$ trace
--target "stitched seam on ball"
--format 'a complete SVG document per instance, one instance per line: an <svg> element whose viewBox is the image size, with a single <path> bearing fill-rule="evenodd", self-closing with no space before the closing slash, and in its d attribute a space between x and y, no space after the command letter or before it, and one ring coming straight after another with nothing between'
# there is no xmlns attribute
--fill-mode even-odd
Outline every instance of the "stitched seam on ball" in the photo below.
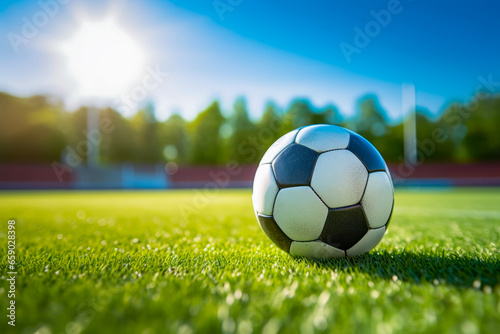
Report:
<svg viewBox="0 0 500 334"><path fill-rule="evenodd" d="M364 212L364 209L361 203L364 197L367 187L370 177L371 172L368 172L367 178L365 184L363 192L358 203L363 209Z"/></svg>
<svg viewBox="0 0 500 334"><path fill-rule="evenodd" d="M312 190L312 183L311 185L312 179L312 178L314 174L316 168L317 162L319 158L320 154L318 154L315 159L311 174L310 175L308 182L308 184L311 188ZM314 189L313 190L314 192Z"/></svg>
<svg viewBox="0 0 500 334"><path fill-rule="evenodd" d="M311 185L308 186L320 200L326 207L329 211L331 209L323 200L316 192L312 187Z"/></svg>

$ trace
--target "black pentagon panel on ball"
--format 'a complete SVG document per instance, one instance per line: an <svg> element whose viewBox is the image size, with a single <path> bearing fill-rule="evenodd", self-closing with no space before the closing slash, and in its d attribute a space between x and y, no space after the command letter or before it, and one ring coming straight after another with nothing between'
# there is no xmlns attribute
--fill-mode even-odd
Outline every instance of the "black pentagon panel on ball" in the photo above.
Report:
<svg viewBox="0 0 500 334"><path fill-rule="evenodd" d="M330 209L322 232L319 239L329 245L342 250L346 250L354 246L357 242L361 240L368 230L368 226L365 215L361 206L359 205L355 205L337 209Z"/></svg>
<svg viewBox="0 0 500 334"><path fill-rule="evenodd" d="M299 186L306 186L310 184L311 179L315 164L318 157L319 153L299 144L291 144L284 149L275 159L272 164L276 180L280 188Z"/></svg>
<svg viewBox="0 0 500 334"><path fill-rule="evenodd" d="M361 136L349 130L350 136L350 141L347 149L356 155L365 165L369 172L378 171L386 171L386 165L384 160L380 154L372 144L367 140Z"/></svg>
<svg viewBox="0 0 500 334"><path fill-rule="evenodd" d="M292 240L283 232L276 222L272 216L268 216L257 214L260 225L262 229L266 234L278 247L289 253Z"/></svg>

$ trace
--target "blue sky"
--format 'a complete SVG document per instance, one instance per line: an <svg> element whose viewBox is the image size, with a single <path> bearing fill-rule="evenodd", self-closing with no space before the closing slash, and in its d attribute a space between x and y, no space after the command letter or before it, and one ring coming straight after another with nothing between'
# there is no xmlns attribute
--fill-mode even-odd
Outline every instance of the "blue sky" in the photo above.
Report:
<svg viewBox="0 0 500 334"><path fill-rule="evenodd" d="M417 93L417 104L436 114L452 101L467 101L488 77L495 82L500 82L500 40L497 36L500 26L498 16L500 5L493 1L426 1L422 0L382 1L277 1L245 0L219 1L216 8L213 0L157 1L90 1L66 0L67 4L59 4L57 13L31 38L15 52L9 39L9 33L22 34L23 17L31 20L42 8L38 1L0 1L0 90L21 95L44 93L62 97L70 108L89 101L76 94L75 83L65 71L64 59L57 46L75 34L82 22L102 20L111 16L139 43L147 55L147 67L168 72L168 76L138 104L151 99L156 106L159 118L163 119L173 112L180 112L189 119L215 99L219 99L227 111L238 96L246 96L251 115L258 117L267 101L272 100L284 108L294 98L307 96L318 108L332 103L346 116L354 114L357 100L367 94L377 94L380 103L393 120L401 116L401 84L414 83ZM94 103L116 105L121 96L109 96ZM346 57L340 45L351 49L357 51ZM366 36L356 40L357 30ZM499 83L490 87L498 91ZM57 0L41 0L46 3Z"/></svg>

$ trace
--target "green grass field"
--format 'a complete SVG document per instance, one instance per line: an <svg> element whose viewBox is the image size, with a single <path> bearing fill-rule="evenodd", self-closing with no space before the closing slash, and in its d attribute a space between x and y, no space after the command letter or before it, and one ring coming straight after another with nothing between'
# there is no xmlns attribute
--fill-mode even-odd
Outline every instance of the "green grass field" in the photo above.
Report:
<svg viewBox="0 0 500 334"><path fill-rule="evenodd" d="M388 234L371 253L354 259L337 259L317 261L291 257L275 247L260 229L253 214L249 190L228 190L206 197L193 190L160 192L1 192L0 196L2 284L0 290L3 311L0 332L33 333L213 333L299 333L329 332L342 333L500 333L500 189L457 189L442 191L397 191L395 209ZM7 219L16 218L17 258L16 329L7 326Z"/></svg>

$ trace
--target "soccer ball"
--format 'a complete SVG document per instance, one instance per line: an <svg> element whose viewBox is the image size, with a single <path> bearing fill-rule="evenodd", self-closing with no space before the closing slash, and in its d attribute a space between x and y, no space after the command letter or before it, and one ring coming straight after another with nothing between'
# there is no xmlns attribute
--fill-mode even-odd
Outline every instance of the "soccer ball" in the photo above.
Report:
<svg viewBox="0 0 500 334"><path fill-rule="evenodd" d="M260 162L254 179L252 200L257 219L262 229L277 246L292 255L317 258L352 257L369 251L377 245L385 234L392 213L394 202L394 190L388 168L383 158L373 145L356 133L338 126L330 125L311 125L294 130L279 138L267 151Z"/></svg>

